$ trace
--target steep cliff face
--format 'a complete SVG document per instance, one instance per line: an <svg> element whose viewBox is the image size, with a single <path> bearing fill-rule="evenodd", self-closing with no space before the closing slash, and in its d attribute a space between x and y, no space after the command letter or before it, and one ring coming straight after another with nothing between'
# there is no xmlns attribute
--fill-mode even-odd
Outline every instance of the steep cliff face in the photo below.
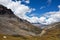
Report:
<svg viewBox="0 0 60 40"><path fill-rule="evenodd" d="M0 34L4 34L13 35L35 35L40 33L41 31L41 29L34 26L32 24L25 20L21 19L15 15L14 14L10 9L8 9L5 7L1 5L0 6Z"/></svg>

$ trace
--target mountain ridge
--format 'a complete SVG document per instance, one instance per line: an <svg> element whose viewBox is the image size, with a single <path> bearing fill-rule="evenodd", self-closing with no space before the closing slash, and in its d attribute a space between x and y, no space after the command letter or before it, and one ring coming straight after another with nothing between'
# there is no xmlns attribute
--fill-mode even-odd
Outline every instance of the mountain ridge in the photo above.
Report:
<svg viewBox="0 0 60 40"><path fill-rule="evenodd" d="M13 14L13 12L9 9L8 9L2 5L0 5L0 36L1 40L21 40L19 39L24 40L60 40L60 22L55 23L47 26L45 28L41 29L37 27L32 25L31 23L26 20L24 20L20 18ZM8 38L5 39L3 38L4 36ZM9 10L10 10L10 11L9 12ZM10 13L11 13L11 14L10 15Z"/></svg>
<svg viewBox="0 0 60 40"><path fill-rule="evenodd" d="M0 33L6 34L10 34L21 35L35 35L40 33L41 31L41 29L34 26L29 22L26 20L24 20L20 18L15 15L14 14L11 10L12 9L8 9L2 5L0 5L0 30L1 28Z"/></svg>

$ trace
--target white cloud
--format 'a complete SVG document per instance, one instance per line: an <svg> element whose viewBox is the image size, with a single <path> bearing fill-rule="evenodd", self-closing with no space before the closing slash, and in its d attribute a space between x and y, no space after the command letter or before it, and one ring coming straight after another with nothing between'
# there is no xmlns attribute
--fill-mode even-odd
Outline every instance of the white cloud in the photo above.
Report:
<svg viewBox="0 0 60 40"><path fill-rule="evenodd" d="M48 12L43 15L39 18L34 16L31 18L30 22L36 23L40 22L39 23L47 25L50 24L57 22L60 22L60 10L58 11L56 11ZM32 20L34 21L31 21Z"/></svg>
<svg viewBox="0 0 60 40"><path fill-rule="evenodd" d="M40 9L42 9L47 8L45 6L41 6Z"/></svg>
<svg viewBox="0 0 60 40"><path fill-rule="evenodd" d="M55 11L57 12L50 12L46 13L44 17L45 17L44 20L42 17L42 19L40 18L42 20L43 19L43 20L42 23L43 24L49 24L57 22L60 22L60 11ZM44 23L44 22L45 22L46 23Z"/></svg>
<svg viewBox="0 0 60 40"><path fill-rule="evenodd" d="M30 0L22 0L22 2L24 2L28 4L30 3Z"/></svg>
<svg viewBox="0 0 60 40"><path fill-rule="evenodd" d="M27 12L32 13L30 12L37 10L34 8L29 8L31 9Z"/></svg>
<svg viewBox="0 0 60 40"><path fill-rule="evenodd" d="M43 15L43 16L39 18L35 16L30 17L26 16L26 14L27 12L32 13L30 12L37 10L35 8L31 8L30 10L29 6L27 6L23 4L21 4L21 1L17 1L15 2L11 0L0 0L0 4L1 4L5 6L9 9L11 9L14 13L14 14L23 19L25 19L32 23L38 23L38 22L42 24L49 24L57 22L60 22L60 11L55 11L57 12L53 11L55 12L48 12L44 14L46 15ZM60 9L60 6L58 6L59 7Z"/></svg>
<svg viewBox="0 0 60 40"><path fill-rule="evenodd" d="M60 5L58 5L58 8L60 8Z"/></svg>
<svg viewBox="0 0 60 40"><path fill-rule="evenodd" d="M44 17L40 17L39 20L40 23L45 23L46 18Z"/></svg>
<svg viewBox="0 0 60 40"><path fill-rule="evenodd" d="M26 15L27 12L31 13L29 12L37 10L35 8L31 8L31 9L27 6L23 4L21 4L21 1L17 1L15 2L11 0L0 0L0 4L1 4L8 8L9 9L11 9L14 13L15 15L23 19L25 19L32 23L36 22L38 18L37 17L33 17L31 18L27 16Z"/></svg>
<svg viewBox="0 0 60 40"><path fill-rule="evenodd" d="M31 17L36 16L37 16L37 14L31 14L28 16L33 16Z"/></svg>
<svg viewBox="0 0 60 40"><path fill-rule="evenodd" d="M0 4L4 5L5 6L9 9L11 9L14 13L16 15L19 17L25 19L23 18L27 18L25 16L27 15L25 15L28 11L29 13L30 8L27 6L23 4L21 4L21 1L17 1L15 2L11 0L0 0Z"/></svg>
<svg viewBox="0 0 60 40"><path fill-rule="evenodd" d="M31 2L28 0L24 1L29 4Z"/></svg>
<svg viewBox="0 0 60 40"><path fill-rule="evenodd" d="M39 18L34 16L30 18L29 17L29 22L34 23L38 23L39 19L38 21Z"/></svg>
<svg viewBox="0 0 60 40"><path fill-rule="evenodd" d="M60 5L58 5L59 10L60 12Z"/></svg>
<svg viewBox="0 0 60 40"><path fill-rule="evenodd" d="M32 11L35 11L37 9L33 8L32 7Z"/></svg>

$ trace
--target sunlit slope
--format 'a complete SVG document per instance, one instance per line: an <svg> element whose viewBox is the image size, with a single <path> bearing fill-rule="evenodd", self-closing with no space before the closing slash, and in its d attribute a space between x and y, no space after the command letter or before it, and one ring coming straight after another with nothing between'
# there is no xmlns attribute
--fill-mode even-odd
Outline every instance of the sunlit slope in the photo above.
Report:
<svg viewBox="0 0 60 40"><path fill-rule="evenodd" d="M47 28L49 29L43 29L47 32L41 36L41 40L60 40L60 23L55 23L51 25L49 25L51 26Z"/></svg>

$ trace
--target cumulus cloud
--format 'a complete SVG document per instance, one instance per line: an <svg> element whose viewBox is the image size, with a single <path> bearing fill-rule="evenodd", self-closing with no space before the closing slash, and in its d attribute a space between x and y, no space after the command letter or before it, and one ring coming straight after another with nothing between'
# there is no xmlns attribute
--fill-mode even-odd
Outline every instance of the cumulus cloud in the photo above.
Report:
<svg viewBox="0 0 60 40"><path fill-rule="evenodd" d="M27 6L23 4L21 4L21 1L15 1L15 2L11 0L0 0L0 4L4 5L5 6L9 9L11 9L14 13L16 15L19 17L25 19L23 18L27 18L25 16L27 15L25 15L28 11L29 13L30 8Z"/></svg>
<svg viewBox="0 0 60 40"><path fill-rule="evenodd" d="M33 8L30 9L29 6L27 6L23 4L21 4L21 1L15 1L15 2L11 0L0 0L0 4L3 5L9 9L11 9L14 13L15 15L23 19L25 19L32 23L36 23L34 22L38 23L36 22L38 19L38 17L31 17L31 18L27 16L26 15L27 11L29 13L31 13L31 11L35 11L37 9ZM25 0L27 1L29 0Z"/></svg>
<svg viewBox="0 0 60 40"><path fill-rule="evenodd" d="M51 24L56 22L60 22L60 10L59 11L51 11L51 12L48 12L46 13L40 17L39 18L34 16L31 19L30 21L34 23L38 23L38 22L45 25ZM31 20L34 20L34 21L31 21ZM59 6L59 5L58 5ZM59 8L59 7L58 8Z"/></svg>
<svg viewBox="0 0 60 40"><path fill-rule="evenodd" d="M60 22L60 11L55 11L57 12L53 11L55 12L48 12L44 14L44 15L39 18L34 16L28 20L32 23L40 23L46 25L48 25L56 22Z"/></svg>
<svg viewBox="0 0 60 40"><path fill-rule="evenodd" d="M32 13L30 12L37 10L34 8L28 8L30 7L20 3L22 2L20 1L15 1L15 2L11 0L0 0L0 4L3 5L9 9L11 9L13 11L15 15L23 19L25 19L30 22L33 23L39 23L47 25L52 23L59 22L60 22L60 10L59 11L49 12L45 13L43 16L39 17L39 18L35 16L29 17L25 14L28 13ZM60 9L60 5L57 7Z"/></svg>
<svg viewBox="0 0 60 40"><path fill-rule="evenodd" d="M34 16L32 17L27 18L28 21L32 23L38 23L39 19L38 21L39 18Z"/></svg>
<svg viewBox="0 0 60 40"><path fill-rule="evenodd" d="M58 12L48 12L44 14L46 15L44 15L39 18L34 16L29 19L30 22L33 23L40 23L46 25L57 22L60 22L60 11L56 11Z"/></svg>
<svg viewBox="0 0 60 40"><path fill-rule="evenodd" d="M45 23L46 18L44 17L40 17L39 20L40 23Z"/></svg>

